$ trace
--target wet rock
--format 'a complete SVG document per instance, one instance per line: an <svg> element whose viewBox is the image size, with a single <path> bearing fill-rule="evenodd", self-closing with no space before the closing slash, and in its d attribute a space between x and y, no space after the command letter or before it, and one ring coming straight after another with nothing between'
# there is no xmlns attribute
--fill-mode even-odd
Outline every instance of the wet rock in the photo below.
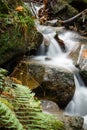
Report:
<svg viewBox="0 0 87 130"><path fill-rule="evenodd" d="M80 73L81 76L86 86L87 86L87 71L85 70L81 70Z"/></svg>
<svg viewBox="0 0 87 130"><path fill-rule="evenodd" d="M78 62L77 63L80 69L80 74L86 85L87 85L87 79L86 81L87 77L87 45L82 45L81 48L79 55Z"/></svg>
<svg viewBox="0 0 87 130"><path fill-rule="evenodd" d="M12 40L14 40L14 37L11 36L11 39L9 39L9 44L13 44L12 49L10 48L9 50L9 46L7 49L6 47L6 51L4 51L5 46L3 43L3 45L0 49L1 52L0 55L1 53L0 58L0 65L1 65L3 66L6 62L6 64L8 63L9 65L10 61L13 61L14 59L15 62L21 58L19 57L22 57L25 53L26 55L35 54L38 47L42 43L43 39L43 37L40 33L35 30L33 30L31 34L30 36L30 34L28 35L26 41L22 36L22 39L18 38L17 41L19 42L18 45L19 46L14 45L15 44L18 44L14 42L16 41L13 42L15 43L12 43ZM2 41L3 36L2 35L6 35L4 34L1 35L1 40L0 39L1 43L5 40L3 39ZM6 69L8 69L7 67Z"/></svg>
<svg viewBox="0 0 87 130"><path fill-rule="evenodd" d="M83 69L85 70L80 70L80 73L81 77L83 80L86 86L87 86L87 70Z"/></svg>
<svg viewBox="0 0 87 130"><path fill-rule="evenodd" d="M47 61L52 59L50 57L46 57L45 60L47 60Z"/></svg>
<svg viewBox="0 0 87 130"><path fill-rule="evenodd" d="M60 110L60 109L56 103L52 101L48 100L41 100L42 111L46 113L56 114L57 116L57 111L59 114ZM61 111L62 111L62 110L61 109Z"/></svg>
<svg viewBox="0 0 87 130"><path fill-rule="evenodd" d="M50 20L45 22L46 25L56 27L57 25L58 20L56 19L52 20Z"/></svg>
<svg viewBox="0 0 87 130"><path fill-rule="evenodd" d="M81 1L75 0L66 0L69 4L78 10L81 11L87 8L87 1L85 0L79 0Z"/></svg>
<svg viewBox="0 0 87 130"><path fill-rule="evenodd" d="M36 63L31 63L27 66L29 67L29 72L33 77L40 85L38 88L34 89L34 91L39 98L44 99L48 99L53 101L57 103L60 107L64 108L69 102L72 98L74 94L75 88L74 82L73 75L72 73L65 71L67 70L62 70L59 68L49 67L45 65L43 65Z"/></svg>
<svg viewBox="0 0 87 130"><path fill-rule="evenodd" d="M66 71L59 68L50 67L46 65L40 64L38 63L40 62L29 60L31 61L27 60L29 61L25 60L27 61L23 61L19 64L11 75L12 77L16 78L22 82L25 85L29 86L29 87L37 94L35 95L41 99L48 99L53 101L57 103L60 107L64 108L69 102L72 98L74 94L75 91L74 78L72 73Z"/></svg>
<svg viewBox="0 0 87 130"><path fill-rule="evenodd" d="M78 63L81 70L86 70L87 72L87 45L82 45L81 48L78 59Z"/></svg>
<svg viewBox="0 0 87 130"><path fill-rule="evenodd" d="M74 116L65 115L64 112L65 111L60 110L57 104L51 101L47 100L43 100L41 101L42 107L42 109L44 113L47 113L55 115L60 121L64 122L65 128L67 130L83 130L83 129L82 126L83 128L83 123L84 121L82 117Z"/></svg>
<svg viewBox="0 0 87 130"><path fill-rule="evenodd" d="M27 61L25 62L26 61L21 61L14 69L14 70L10 75L13 81L13 82L18 83L20 83L17 81L20 81L21 84L27 86L31 89L34 89L38 87L39 85L39 83L31 76L29 72L28 67ZM38 70L37 71L38 73Z"/></svg>
<svg viewBox="0 0 87 130"><path fill-rule="evenodd" d="M69 56L73 61L75 66L78 68L78 67L77 63L80 50L80 46L74 51L76 52L71 52L69 55Z"/></svg>
<svg viewBox="0 0 87 130"><path fill-rule="evenodd" d="M20 0L16 2L15 0L11 3L10 1L2 2L0 2L0 10L1 14L0 21L0 65L2 65L7 62L13 59L15 59L21 56L21 58L24 54L28 53L28 55L31 53L29 53L32 49L34 50L42 43L43 37L37 30L34 23L30 9L29 9L24 5L23 1ZM14 11L12 11L10 16L10 13L9 15L10 9ZM7 22L6 18L8 18L8 21L10 22ZM4 16L3 18L3 14L5 14ZM4 5L7 4L8 6ZM21 16L21 20L20 18Z"/></svg>
<svg viewBox="0 0 87 130"><path fill-rule="evenodd" d="M52 16L54 17L57 16L55 17L60 17L64 19L66 19L75 15L79 12L65 1L63 0L54 0L56 1L52 0L48 0L46 5L47 6L45 7L49 9L48 13L50 14L54 14L50 16ZM53 15L54 15L55 16L53 16Z"/></svg>
<svg viewBox="0 0 87 130"><path fill-rule="evenodd" d="M82 117L76 116L64 116L64 118L63 119L65 124L66 130L85 130L83 129L83 125L84 119Z"/></svg>

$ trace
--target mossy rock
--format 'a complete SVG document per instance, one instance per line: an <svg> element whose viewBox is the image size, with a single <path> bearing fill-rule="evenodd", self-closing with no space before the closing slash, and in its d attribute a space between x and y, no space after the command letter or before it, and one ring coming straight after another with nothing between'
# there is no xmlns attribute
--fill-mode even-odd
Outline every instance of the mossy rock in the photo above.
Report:
<svg viewBox="0 0 87 130"><path fill-rule="evenodd" d="M17 6L22 5L23 5L23 1L21 0L0 0L0 13L8 14L9 12L10 11L11 11L17 7Z"/></svg>
<svg viewBox="0 0 87 130"><path fill-rule="evenodd" d="M72 6L78 10L79 11L81 11L87 8L87 0L78 0L80 1L76 0L64 0L66 1Z"/></svg>
<svg viewBox="0 0 87 130"><path fill-rule="evenodd" d="M53 17L58 17L59 19L59 17L63 19L67 19L77 14L78 12L75 8L68 4L66 1L62 0L55 0L55 3L54 1L50 2L50 0L48 0L48 7L53 15Z"/></svg>
<svg viewBox="0 0 87 130"><path fill-rule="evenodd" d="M20 3L21 5L21 2L15 1L14 8L12 6L12 11L11 13L9 9L9 13L5 14L4 15L0 9L0 65L2 65L6 62L10 60L15 57L15 58L21 56L23 56L26 52L32 50L30 49L35 48L39 46L39 43L40 45L42 41L41 38L42 40L42 35L39 33L37 31L35 27L34 20L33 21L32 16L30 10L23 4L22 6L18 6L22 8L22 10L15 10L15 7ZM11 2L10 4L7 0L7 4L10 6ZM5 6L6 4L6 2L2 2L4 3Z"/></svg>

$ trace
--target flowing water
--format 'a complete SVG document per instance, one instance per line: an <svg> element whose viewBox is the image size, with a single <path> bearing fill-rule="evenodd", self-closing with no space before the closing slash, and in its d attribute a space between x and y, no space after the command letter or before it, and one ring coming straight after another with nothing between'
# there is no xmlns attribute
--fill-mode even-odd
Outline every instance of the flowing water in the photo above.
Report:
<svg viewBox="0 0 87 130"><path fill-rule="evenodd" d="M78 34L75 33L70 31L66 31L62 28L59 28L55 29L55 26L54 28L49 26L42 26L38 24L37 25L38 30L41 34L42 32L43 37L43 41L41 45L38 50L37 55L34 59L39 61L39 62L47 65L56 67L65 69L73 73L75 70L76 72L76 67L74 66L73 61L70 57L69 59L69 54L76 51L76 50L79 46L79 41L75 40L75 37L78 37ZM65 45L66 51L64 52L60 46L59 44L54 37L55 37L56 33L56 30L58 31L61 30L63 31L63 33L59 33L59 38L63 40Z"/></svg>
<svg viewBox="0 0 87 130"><path fill-rule="evenodd" d="M74 96L72 100L68 105L65 110L65 113L67 113L74 116L76 115L78 116L82 116L84 119L84 128L86 128L87 130L87 89L82 80L78 72L76 71L78 71L73 63L73 61L69 56L70 53L74 53L77 49L79 46L79 41L77 40L79 37L79 35L77 33L69 31L67 31L62 28L48 26L44 26L40 25L36 20L36 26L38 30L43 36L43 41L41 45L38 50L37 55L32 59L36 60L42 64L45 64L51 66L62 68L67 70L73 73L75 81L76 89ZM64 42L66 50L66 52L64 52L61 48L59 44L54 37L55 37L56 33L57 32L61 32L58 35L60 39L62 39ZM58 30L62 30L62 32L60 31Z"/></svg>
<svg viewBox="0 0 87 130"><path fill-rule="evenodd" d="M66 111L69 115L70 114L74 116L77 115L78 116L82 116L84 119L84 126L83 126L86 130L87 128L87 89L82 80L78 72L74 77L75 81L76 88L75 93L73 98L67 106L65 110L65 113Z"/></svg>
<svg viewBox="0 0 87 130"><path fill-rule="evenodd" d="M64 33L59 34L59 38L60 38L64 41L65 45L65 46L67 49L67 51L65 52L62 51L58 43L54 38L55 34L55 31L50 29L49 31L49 29L45 27L45 29L43 26L44 30L42 32L44 38L43 41L42 45L40 46L38 56L37 56L33 59L39 60L40 63L41 61L41 63L56 67L63 68L74 73L77 71L77 70L73 63L73 60L68 57L68 55L72 52L74 53L78 47L79 45L79 41L75 40L75 38L78 39L75 37L79 37L77 36L79 35L73 32L68 31L64 31ZM65 110L65 114L67 112L68 114L80 116L84 117L84 128L87 128L87 89L82 80L80 77L79 73L76 73L74 77L75 81L76 89L74 96L72 100L68 105ZM47 56L49 60L47 61L45 60L46 58ZM46 51L46 45L45 45L46 43L48 48Z"/></svg>

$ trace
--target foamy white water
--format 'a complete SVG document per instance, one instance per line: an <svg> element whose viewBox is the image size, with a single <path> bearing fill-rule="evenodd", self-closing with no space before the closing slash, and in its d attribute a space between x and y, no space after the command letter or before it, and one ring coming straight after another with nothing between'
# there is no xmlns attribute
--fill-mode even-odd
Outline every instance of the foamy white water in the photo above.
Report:
<svg viewBox="0 0 87 130"><path fill-rule="evenodd" d="M84 129L87 129L87 89L82 80L79 74L78 73L77 78L75 75L75 84L76 88L75 93L73 98L67 106L65 110L65 112L66 112L72 115L82 116L84 119L84 126L83 124Z"/></svg>
<svg viewBox="0 0 87 130"><path fill-rule="evenodd" d="M37 56L33 58L33 59L38 61L40 65L41 64L44 64L50 67L58 68L63 69L72 73L75 71L77 71L76 67L74 65L72 60L68 58L67 59L65 55L58 55L56 56L54 57L56 58L52 57L42 56Z"/></svg>
<svg viewBox="0 0 87 130"><path fill-rule="evenodd" d="M39 22L36 21L37 30L43 35L43 41L41 46L40 46L38 55L32 59L38 60L36 61L42 64L45 64L49 66L60 67L58 68L66 69L68 71L75 73L77 70L73 63L73 60L68 57L69 54L75 52L79 46L79 41L78 39L79 35L77 33L69 31L65 31L64 29L64 32L59 34L59 38L63 40L66 48L67 50L68 51L64 53L61 48L57 41L54 38L54 37L56 34L56 32L61 28L56 27L46 26L39 25ZM80 74L76 74L75 79L76 90L74 96L72 100L67 106L65 110L66 113L73 115L82 116L84 119L84 124L83 126L86 130L87 128L87 89L79 75ZM78 61L79 63L79 60Z"/></svg>
<svg viewBox="0 0 87 130"><path fill-rule="evenodd" d="M75 52L76 50L79 46L79 41L74 39L78 39L79 35L78 34L74 32L74 33L71 31L66 31L63 33L59 34L59 38L63 40L67 49L67 53Z"/></svg>
<svg viewBox="0 0 87 130"><path fill-rule="evenodd" d="M38 29L41 34L42 32L43 38L43 42L39 49L38 54L40 54L36 57L35 58L35 59L41 61L39 62L50 66L52 66L62 68L68 70L66 71L74 72L76 69L73 63L73 60L68 57L68 55L74 48L74 52L76 48L77 49L79 45L79 40L78 42L74 40L75 35L76 35L77 38L78 34L74 34L75 33L68 31L70 32L68 32L64 30L65 33L63 35L61 34L59 35L62 40L66 40L63 42L66 42L65 45L68 48L66 53L62 51L62 50L59 44L54 37L55 37L56 33L55 29L54 29L49 26L50 27L46 26L43 26L38 24L37 27L38 25ZM47 56L48 59L51 59L49 60L45 60ZM66 44L67 42L67 46ZM76 45L77 43L77 47Z"/></svg>
<svg viewBox="0 0 87 130"><path fill-rule="evenodd" d="M87 130L87 115L85 116L84 117L84 123L83 128L86 130Z"/></svg>

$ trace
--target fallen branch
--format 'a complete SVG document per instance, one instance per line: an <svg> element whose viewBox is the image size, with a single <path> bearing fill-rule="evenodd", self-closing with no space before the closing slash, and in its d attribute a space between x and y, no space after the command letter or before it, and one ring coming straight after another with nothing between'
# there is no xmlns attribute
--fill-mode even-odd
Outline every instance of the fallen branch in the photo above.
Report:
<svg viewBox="0 0 87 130"><path fill-rule="evenodd" d="M62 21L58 21L63 25L69 25L75 21L75 20L81 16L85 15L87 13L87 9L84 10L73 17L68 19L69 20Z"/></svg>

